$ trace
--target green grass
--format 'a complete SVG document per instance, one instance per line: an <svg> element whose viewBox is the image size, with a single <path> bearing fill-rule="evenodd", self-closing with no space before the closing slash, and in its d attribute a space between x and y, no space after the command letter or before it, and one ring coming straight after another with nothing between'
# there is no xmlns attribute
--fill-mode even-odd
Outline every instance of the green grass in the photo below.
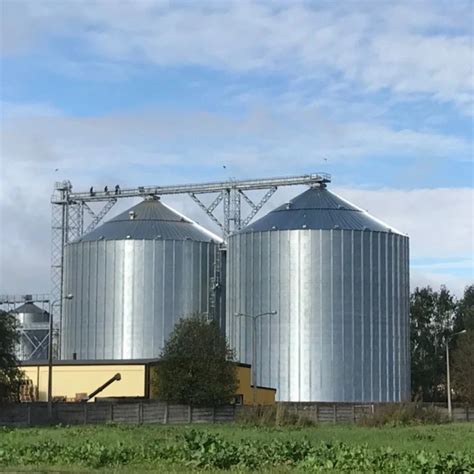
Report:
<svg viewBox="0 0 474 474"><path fill-rule="evenodd" d="M12 429L0 429L0 470L9 471L15 470L32 471L62 470L87 472L100 467L107 472L141 472L148 469L158 473L189 472L194 465L211 467L205 472L217 472L211 468L217 464L213 461L180 459L184 436L194 430L205 434L202 446L189 455L195 456L198 451L209 450L214 457L214 451L235 449L247 442L249 449L262 449L263 445L275 445L287 443L289 450L310 445L318 446L326 442L337 446L341 441L343 451L355 451L364 444L367 453L378 453L390 448L400 455L406 452L409 459L418 456L421 451L435 455L448 455L454 453L474 459L474 423L427 425L373 428L350 425L321 425L306 428L288 427L250 427L233 424L225 425L166 426L160 425L131 426L123 425L51 427ZM256 466L264 472L298 472L302 470L299 463L276 462L271 466ZM81 444L92 450L91 456L97 461L84 465L76 452L67 454L70 446L77 448ZM172 450L174 454L161 455L159 459L148 460L148 451L161 448ZM40 461L42 451L46 454L51 451L48 462ZM471 469L464 472L474 472L474 463ZM116 455L125 451L122 458Z"/></svg>

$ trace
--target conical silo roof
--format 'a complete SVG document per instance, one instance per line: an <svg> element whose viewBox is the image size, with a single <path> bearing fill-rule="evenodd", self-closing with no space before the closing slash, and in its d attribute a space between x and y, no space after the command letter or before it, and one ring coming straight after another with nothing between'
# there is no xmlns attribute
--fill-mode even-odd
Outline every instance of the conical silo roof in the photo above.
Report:
<svg viewBox="0 0 474 474"><path fill-rule="evenodd" d="M30 314L42 315L46 313L47 315L47 312L36 305L32 302L26 302L26 303L16 308L11 312L19 314L21 313Z"/></svg>
<svg viewBox="0 0 474 474"><path fill-rule="evenodd" d="M153 240L157 239L170 240L191 240L205 242L215 241L219 243L222 239L190 219L164 204L157 198L148 198L106 222L89 233L81 237L78 241L117 240Z"/></svg>
<svg viewBox="0 0 474 474"><path fill-rule="evenodd" d="M242 232L247 232L277 230L318 229L325 230L337 229L348 230L368 230L373 231L402 233L387 224L372 216L366 211L340 197L323 186L318 186L311 188L247 226Z"/></svg>

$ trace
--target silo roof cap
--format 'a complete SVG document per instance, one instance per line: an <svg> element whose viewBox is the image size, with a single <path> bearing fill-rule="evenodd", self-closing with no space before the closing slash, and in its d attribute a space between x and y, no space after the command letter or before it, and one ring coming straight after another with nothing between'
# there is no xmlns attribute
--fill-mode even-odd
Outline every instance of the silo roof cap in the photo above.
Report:
<svg viewBox="0 0 474 474"><path fill-rule="evenodd" d="M13 313L22 314L20 313L27 314L39 314L43 315L47 312L36 305L32 302L26 302L26 303L16 308L12 311Z"/></svg>
<svg viewBox="0 0 474 474"><path fill-rule="evenodd" d="M311 188L252 223L239 232L245 233L256 231L279 230L315 229L328 230L362 230L397 233L405 235L387 224L372 216L368 212L349 202L334 193L329 191L323 186Z"/></svg>
<svg viewBox="0 0 474 474"><path fill-rule="evenodd" d="M117 240L191 240L203 242L222 242L221 238L185 216L169 207L158 199L148 198L106 222L89 233L81 237L78 241Z"/></svg>

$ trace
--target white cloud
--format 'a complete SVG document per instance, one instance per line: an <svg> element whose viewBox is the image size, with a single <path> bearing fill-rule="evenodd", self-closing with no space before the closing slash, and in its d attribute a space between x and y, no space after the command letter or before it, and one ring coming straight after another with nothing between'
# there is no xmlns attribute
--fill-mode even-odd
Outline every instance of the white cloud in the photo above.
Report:
<svg viewBox="0 0 474 474"><path fill-rule="evenodd" d="M398 2L394 4L382 2L308 3L212 2L176 3L148 1L132 2L83 1L64 4L50 1L37 2L32 0L25 2L6 2L2 44L6 52L13 53L63 38L73 38L105 61L124 62L128 65L143 62L166 66L195 65L236 72L257 71L278 71L290 76L335 74L331 81L348 81L362 88L378 91L388 89L398 94L424 94L443 102L453 102L466 112L472 113L472 26L469 21L472 16L472 2L459 1L454 4L445 2Z"/></svg>

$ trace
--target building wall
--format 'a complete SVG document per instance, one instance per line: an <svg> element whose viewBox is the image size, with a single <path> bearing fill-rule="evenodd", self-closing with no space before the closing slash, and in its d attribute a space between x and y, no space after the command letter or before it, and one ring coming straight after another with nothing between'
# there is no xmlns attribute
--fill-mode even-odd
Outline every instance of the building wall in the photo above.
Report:
<svg viewBox="0 0 474 474"><path fill-rule="evenodd" d="M122 364L98 365L94 364L80 365L54 365L53 370L53 397L65 397L69 401L75 400L77 394L89 394L110 379L117 373L121 373L121 380L114 382L97 396L100 397L143 397L148 396L148 389L147 364ZM38 391L38 400L47 401L48 379L48 365L25 365L21 367L27 377L31 380ZM237 395L242 395L244 404L248 405L253 403L253 395L250 383L251 377L251 369L247 366L238 366L237 373L239 383ZM270 405L275 403L275 391L269 388L259 387L257 391L257 404Z"/></svg>
<svg viewBox="0 0 474 474"><path fill-rule="evenodd" d="M243 405L253 405L253 387L251 384L251 366L238 366L237 374L239 386L237 394L243 396ZM256 402L260 405L271 405L275 404L275 400L276 390L264 387L257 387Z"/></svg>
<svg viewBox="0 0 474 474"><path fill-rule="evenodd" d="M110 379L117 373L121 373L121 380L114 382L97 396L102 397L145 397L145 365L117 365L58 365L53 367L53 397L64 397L68 400L75 400L77 394L89 394ZM48 366L30 365L21 367L27 377L31 379L38 392L38 400L47 401L48 379Z"/></svg>

